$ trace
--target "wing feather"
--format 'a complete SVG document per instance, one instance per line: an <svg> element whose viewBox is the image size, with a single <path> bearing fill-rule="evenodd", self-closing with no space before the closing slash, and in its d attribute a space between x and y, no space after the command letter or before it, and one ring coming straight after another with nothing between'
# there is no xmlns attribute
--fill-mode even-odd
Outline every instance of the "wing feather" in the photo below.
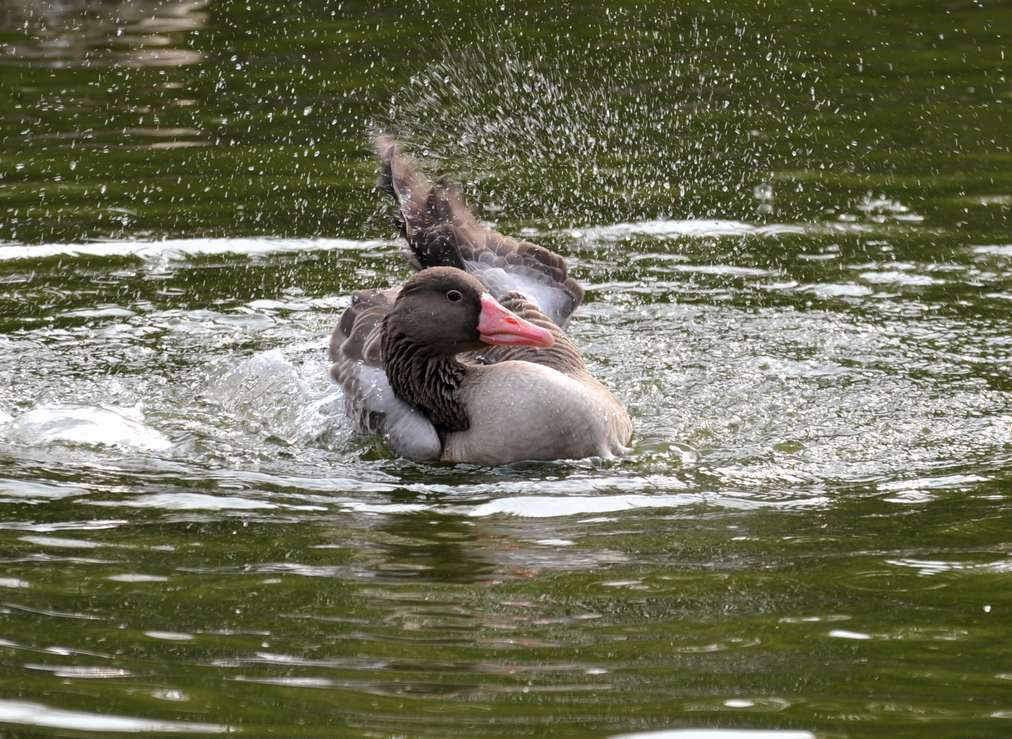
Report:
<svg viewBox="0 0 1012 739"><path fill-rule="evenodd" d="M354 294L351 306L346 310L332 335L330 347L331 375L344 389L346 414L351 418L357 431L380 435L397 455L420 461L438 459L442 451L442 442L434 426L425 414L396 396L383 367L381 350L381 331L383 318L392 306L398 289L362 291Z"/></svg>
<svg viewBox="0 0 1012 739"><path fill-rule="evenodd" d="M465 270L481 280L497 300L511 292L521 293L556 324L563 327L583 299L584 289L570 276L562 257L539 245L512 238L480 224L455 191L448 186L433 184L419 172L411 159L401 154L396 143L388 136L376 138L375 147L381 163L380 186L392 196L398 205L398 223L411 249L411 262L416 269L435 266L451 266Z"/></svg>

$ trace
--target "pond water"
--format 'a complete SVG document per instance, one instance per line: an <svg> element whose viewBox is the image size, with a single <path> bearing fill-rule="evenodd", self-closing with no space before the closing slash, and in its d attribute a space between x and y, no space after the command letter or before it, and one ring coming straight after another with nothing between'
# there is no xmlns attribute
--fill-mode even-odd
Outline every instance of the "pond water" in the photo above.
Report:
<svg viewBox="0 0 1012 739"><path fill-rule="evenodd" d="M1012 173L1008 3L766 3L545 6L171 0L13 2L0 15L0 499L0 732L468 736L665 734L806 736L1001 735L1012 733ZM383 128L403 138L433 172L456 182L482 218L564 254L588 294L570 329L595 373L629 406L637 429L628 458L488 467L410 464L351 431L324 357L328 335L354 289L393 284L408 275L369 152L369 131Z"/></svg>

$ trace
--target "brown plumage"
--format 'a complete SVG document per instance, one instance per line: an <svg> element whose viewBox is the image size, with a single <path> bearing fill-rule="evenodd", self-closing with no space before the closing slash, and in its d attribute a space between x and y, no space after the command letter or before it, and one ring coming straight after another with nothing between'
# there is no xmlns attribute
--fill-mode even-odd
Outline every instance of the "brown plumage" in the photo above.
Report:
<svg viewBox="0 0 1012 739"><path fill-rule="evenodd" d="M375 146L381 162L380 186L396 200L399 227L411 249L411 263L420 271L401 288L357 292L333 334L330 349L332 377L344 386L347 411L359 431L380 434L397 454L415 459L499 464L525 459L552 459L621 454L631 435L631 422L623 406L588 373L581 356L563 329L584 295L581 287L568 275L563 258L537 245L513 239L481 226L452 189L430 183L388 137L378 137Z"/></svg>

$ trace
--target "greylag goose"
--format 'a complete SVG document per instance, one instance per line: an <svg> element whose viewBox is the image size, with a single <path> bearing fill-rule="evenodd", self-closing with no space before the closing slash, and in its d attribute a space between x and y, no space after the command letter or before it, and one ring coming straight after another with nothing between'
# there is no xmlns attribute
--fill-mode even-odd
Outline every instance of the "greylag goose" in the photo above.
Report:
<svg viewBox="0 0 1012 739"><path fill-rule="evenodd" d="M515 240L481 225L452 189L429 182L389 137L381 136L374 142L381 166L380 185L396 202L398 225L410 248L410 261L417 271L401 288L357 291L332 335L329 352L332 376L345 390L345 409L358 431L380 435L396 455L420 461L439 461L495 465L521 461L621 455L631 436L632 424L624 406L587 371L582 357L563 329L584 295L581 287L568 274L563 258L538 245Z"/></svg>

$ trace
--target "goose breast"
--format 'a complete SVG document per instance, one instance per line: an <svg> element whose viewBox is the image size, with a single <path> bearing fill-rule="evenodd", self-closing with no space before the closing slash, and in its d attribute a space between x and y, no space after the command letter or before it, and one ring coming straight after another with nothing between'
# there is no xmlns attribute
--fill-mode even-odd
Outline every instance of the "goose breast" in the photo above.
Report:
<svg viewBox="0 0 1012 739"><path fill-rule="evenodd" d="M593 456L608 457L624 453L623 443L631 434L631 422L625 410L603 386L588 375L576 378L546 366L522 361L507 361L476 368L461 389L461 398L468 409L470 424L468 430L449 434L444 445L442 460L454 462L464 461L482 464L498 464L515 461L578 458Z"/></svg>

